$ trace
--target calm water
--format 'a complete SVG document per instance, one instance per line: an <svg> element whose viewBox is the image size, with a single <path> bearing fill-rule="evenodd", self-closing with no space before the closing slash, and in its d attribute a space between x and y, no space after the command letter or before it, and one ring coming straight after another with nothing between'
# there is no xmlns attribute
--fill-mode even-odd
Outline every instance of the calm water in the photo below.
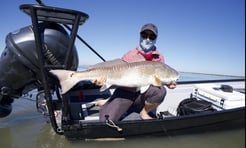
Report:
<svg viewBox="0 0 246 148"><path fill-rule="evenodd" d="M230 79L239 79L244 78L242 79L246 78L242 76L232 76L222 75L218 75L212 74L214 75L209 74L205 74L193 73L188 73L182 72L181 71L180 76L178 81L192 81L207 80L215 80Z"/></svg>
<svg viewBox="0 0 246 148"><path fill-rule="evenodd" d="M13 105L13 111L8 117L4 118L0 118L0 147L5 148L28 148L26 147L35 148L79 148L83 147L90 148L119 148L123 147L160 148L228 148L245 148L245 128L238 129L227 131L218 131L206 133L190 134L179 135L173 136L170 135L162 137L145 137L140 138L128 139L121 141L75 141L71 142L64 138L64 136L56 135L50 125L46 121L43 115L36 111L35 103L33 99L27 98L22 98L15 101ZM180 79L181 80L213 79L217 79L219 76L212 76L196 74L192 74L182 73ZM221 78L229 78L224 76Z"/></svg>

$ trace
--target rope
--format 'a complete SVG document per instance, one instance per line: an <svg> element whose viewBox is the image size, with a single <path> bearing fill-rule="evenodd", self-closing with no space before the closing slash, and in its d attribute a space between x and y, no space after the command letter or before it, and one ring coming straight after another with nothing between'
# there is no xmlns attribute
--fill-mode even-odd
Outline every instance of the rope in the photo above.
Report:
<svg viewBox="0 0 246 148"><path fill-rule="evenodd" d="M116 125L112 120L108 119L106 121L106 125L108 125L110 127L115 128L118 132L122 132L123 130L123 129Z"/></svg>

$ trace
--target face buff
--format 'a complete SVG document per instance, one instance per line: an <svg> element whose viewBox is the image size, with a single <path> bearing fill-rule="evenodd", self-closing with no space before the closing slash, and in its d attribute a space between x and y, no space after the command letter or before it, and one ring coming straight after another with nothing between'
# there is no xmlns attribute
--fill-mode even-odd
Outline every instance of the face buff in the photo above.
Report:
<svg viewBox="0 0 246 148"><path fill-rule="evenodd" d="M140 38L140 46L143 52L144 51L146 53L147 53L155 49L155 46L156 40L152 40L144 39Z"/></svg>

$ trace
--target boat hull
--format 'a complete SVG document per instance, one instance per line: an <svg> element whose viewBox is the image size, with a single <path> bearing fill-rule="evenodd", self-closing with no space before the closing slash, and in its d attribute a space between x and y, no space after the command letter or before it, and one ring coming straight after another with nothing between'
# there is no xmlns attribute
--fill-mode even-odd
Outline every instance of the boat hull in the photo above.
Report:
<svg viewBox="0 0 246 148"><path fill-rule="evenodd" d="M65 137L71 140L74 139L84 139L107 138L124 138L144 136L155 135L164 135L168 136L171 134L176 134L188 132L199 132L219 130L226 130L234 128L243 128L245 123L245 107L234 109L213 112L209 113L203 113L191 115L168 117L163 119L143 120L125 121L115 122L115 125L122 130L117 130L117 128L108 126L105 122L81 122L70 124L63 123L63 128Z"/></svg>

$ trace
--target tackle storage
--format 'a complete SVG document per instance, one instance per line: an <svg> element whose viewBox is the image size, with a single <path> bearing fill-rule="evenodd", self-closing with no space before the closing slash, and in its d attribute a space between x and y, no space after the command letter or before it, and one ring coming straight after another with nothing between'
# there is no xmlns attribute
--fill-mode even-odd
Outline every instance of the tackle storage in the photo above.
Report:
<svg viewBox="0 0 246 148"><path fill-rule="evenodd" d="M192 95L198 99L204 100L212 103L215 108L218 109L230 109L240 107L244 107L245 105L245 94L238 91L234 89L230 86L226 85L212 84L196 84L195 83L194 88Z"/></svg>

